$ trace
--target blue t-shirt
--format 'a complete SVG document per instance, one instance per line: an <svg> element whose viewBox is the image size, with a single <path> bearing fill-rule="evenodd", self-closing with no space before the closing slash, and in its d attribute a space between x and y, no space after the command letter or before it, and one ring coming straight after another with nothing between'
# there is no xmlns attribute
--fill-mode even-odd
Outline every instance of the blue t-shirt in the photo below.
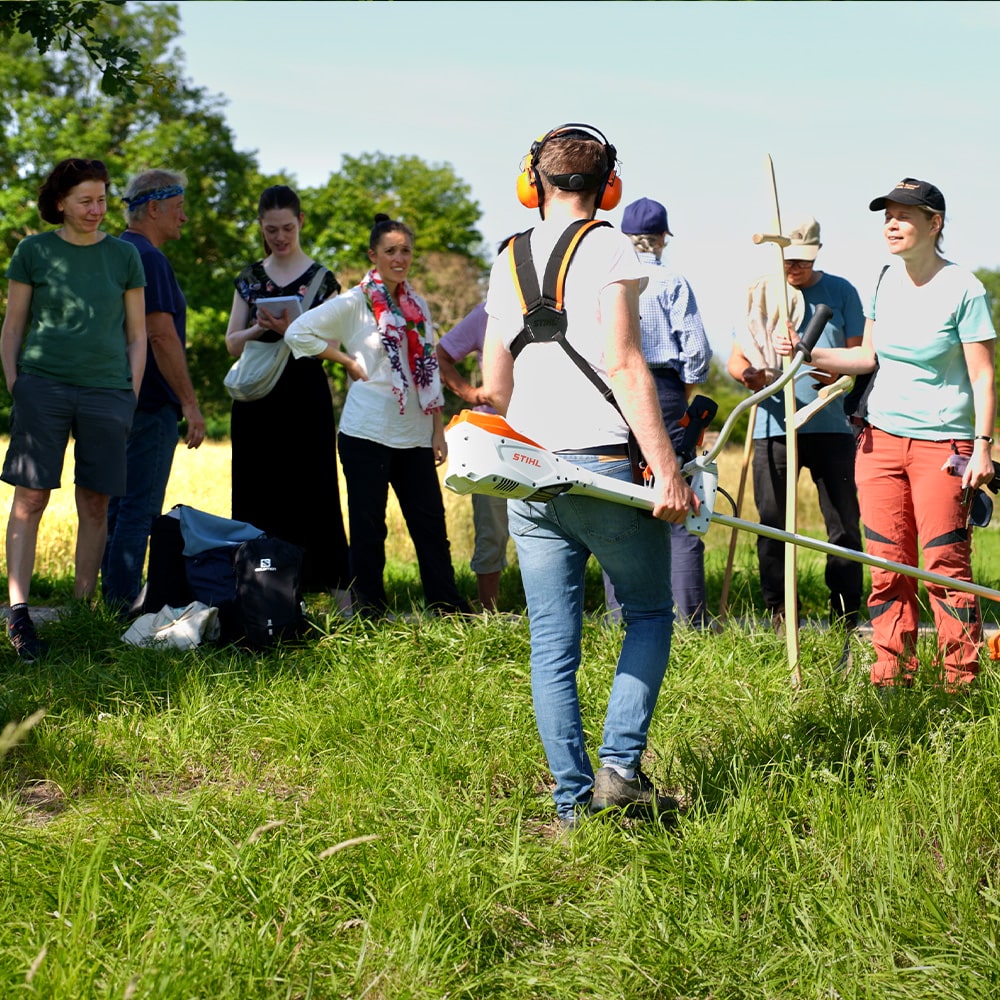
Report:
<svg viewBox="0 0 1000 1000"><path fill-rule="evenodd" d="M805 329L812 317L817 305L824 304L830 307L833 314L817 341L819 347L843 348L849 338L862 338L864 330L865 320L860 296L854 286L844 279L824 272L820 280L810 287L801 290L805 304L804 317L798 329L800 333ZM784 396L780 393L762 401L758 406L753 439L785 436ZM852 433L851 427L840 401L835 401L820 410L799 429L798 434L821 433ZM795 377L795 389L797 410L803 408L817 397L818 390L808 373L810 369L803 367Z"/></svg>
<svg viewBox="0 0 1000 1000"><path fill-rule="evenodd" d="M867 420L874 426L896 436L924 440L970 439L974 433L974 400L963 345L996 339L984 285L970 272L949 262L928 282L918 287L910 280L902 263L894 263L887 269L867 312L874 321L873 344L880 365L868 402Z"/></svg>
<svg viewBox="0 0 1000 1000"><path fill-rule="evenodd" d="M126 230L119 238L135 246L139 253L146 279L145 300L145 311L147 315L157 312L167 313L172 316L182 347L186 347L186 301L166 256L142 234ZM147 341L147 355L145 371L137 406L140 411L153 412L168 404L172 405L180 418L182 409L178 398L166 381L156 362L152 347Z"/></svg>

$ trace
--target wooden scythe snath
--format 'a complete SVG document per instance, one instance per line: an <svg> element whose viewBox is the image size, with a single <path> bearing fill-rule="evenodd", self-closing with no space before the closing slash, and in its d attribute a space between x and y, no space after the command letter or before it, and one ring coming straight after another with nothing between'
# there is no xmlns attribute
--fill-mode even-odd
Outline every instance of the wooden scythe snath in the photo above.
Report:
<svg viewBox="0 0 1000 1000"><path fill-rule="evenodd" d="M784 544L784 629L788 664L793 686L800 687L802 683L799 642L796 561L796 546ZM798 455L795 416L796 403L793 377L785 388L786 476L786 505L785 532L795 535L797 524L797 491ZM783 235L773 162L771 156L766 156L766 169L771 187L773 206L773 233L753 235L754 244L771 243L775 248L778 267L775 277L778 290L779 322L783 330L787 328L789 315L787 282L785 273L783 247L790 245L789 239ZM782 368L787 370L792 358L785 356Z"/></svg>

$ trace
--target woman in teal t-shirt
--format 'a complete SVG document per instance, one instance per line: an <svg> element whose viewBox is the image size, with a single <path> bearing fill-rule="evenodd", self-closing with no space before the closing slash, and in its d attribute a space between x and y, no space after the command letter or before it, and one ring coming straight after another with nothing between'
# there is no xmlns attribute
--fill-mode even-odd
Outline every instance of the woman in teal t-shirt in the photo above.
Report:
<svg viewBox="0 0 1000 1000"><path fill-rule="evenodd" d="M863 343L855 349L814 349L811 360L818 368L859 375L878 368L868 401L867 421L858 439L856 478L868 553L909 566L918 566L918 539L922 546L925 570L959 580L972 581L970 507L972 493L994 477L991 447L997 407L994 380L995 333L984 287L974 275L944 258L939 251L946 204L940 189L925 181L905 177L890 193L869 203L871 211L885 211L884 233L893 262L883 273L868 311ZM873 566L870 605L876 655L870 678L879 687L911 684L919 664L915 653L919 622L916 579ZM940 667L950 689L970 684L978 674L982 629L975 597L967 593L927 583L938 638ZM792 344L784 337L778 351L789 354Z"/></svg>
<svg viewBox="0 0 1000 1000"><path fill-rule="evenodd" d="M88 600L94 593L106 539L108 498L126 492L125 445L145 364L146 346L143 267L135 247L100 230L106 211L107 169L101 161L73 158L58 163L39 190L38 207L42 219L60 228L27 237L18 244L7 270L9 282L7 309L0 335L0 354L7 388L12 397L11 436L1 478L15 487L6 536L10 610L7 633L21 660L32 661L45 652L27 612L39 522L54 488L58 488L70 433L75 438L75 489L78 523L75 569L75 597Z"/></svg>

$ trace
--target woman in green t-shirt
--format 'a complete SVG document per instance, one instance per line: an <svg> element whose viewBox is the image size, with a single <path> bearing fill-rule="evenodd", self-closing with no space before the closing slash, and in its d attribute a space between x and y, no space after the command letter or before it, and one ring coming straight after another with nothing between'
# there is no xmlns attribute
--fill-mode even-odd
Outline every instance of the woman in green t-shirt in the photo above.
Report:
<svg viewBox="0 0 1000 1000"><path fill-rule="evenodd" d="M1 478L15 487L6 536L10 614L7 633L21 660L33 661L45 652L28 613L28 600L40 520L54 488L58 488L70 433L75 439L75 495L79 521L75 565L75 597L89 600L95 590L106 538L108 498L125 493L125 445L145 364L146 346L143 267L135 247L102 231L109 175L102 161L73 158L59 162L43 183L37 200L41 218L59 228L27 237L18 244L6 273L9 280L7 307L0 336L0 356L8 391L12 395L11 434Z"/></svg>

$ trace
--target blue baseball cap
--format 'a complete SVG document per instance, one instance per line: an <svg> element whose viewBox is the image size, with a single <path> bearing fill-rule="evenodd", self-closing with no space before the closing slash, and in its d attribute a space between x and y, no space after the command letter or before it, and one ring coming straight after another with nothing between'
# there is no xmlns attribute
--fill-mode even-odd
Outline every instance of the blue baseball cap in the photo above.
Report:
<svg viewBox="0 0 1000 1000"><path fill-rule="evenodd" d="M666 208L659 202L646 198L642 198L631 203L625 208L621 228L622 233L633 235L658 235L664 233L673 236L669 229Z"/></svg>

